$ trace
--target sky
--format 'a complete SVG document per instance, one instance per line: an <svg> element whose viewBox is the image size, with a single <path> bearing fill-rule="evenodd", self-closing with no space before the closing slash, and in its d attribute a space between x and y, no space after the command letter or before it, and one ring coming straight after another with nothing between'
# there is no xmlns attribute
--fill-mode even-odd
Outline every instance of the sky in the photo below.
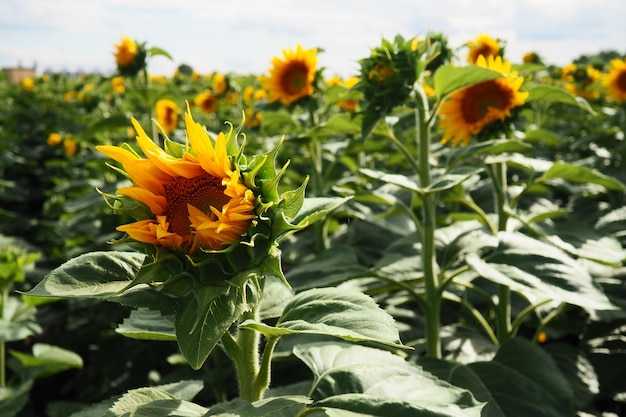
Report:
<svg viewBox="0 0 626 417"><path fill-rule="evenodd" d="M546 63L562 66L583 54L591 54L610 49L626 54L626 0L270 0L1 0L0 5L0 68L36 65L37 71L81 71L111 74L115 71L114 46L125 36L165 50L173 57L173 61L161 56L153 56L148 62L149 73L170 75L182 63L203 74L215 72L261 75L268 72L273 56L282 56L282 49L294 49L300 43L304 49L319 48L318 63L326 75L351 76L359 73L358 60L368 57L371 49L380 45L382 38L392 40L398 34L407 39L417 36L424 37L429 31L444 33L451 47L458 48L482 33L506 40L505 58L519 63L525 52L536 51ZM459 49L459 57L464 58L467 50Z"/></svg>

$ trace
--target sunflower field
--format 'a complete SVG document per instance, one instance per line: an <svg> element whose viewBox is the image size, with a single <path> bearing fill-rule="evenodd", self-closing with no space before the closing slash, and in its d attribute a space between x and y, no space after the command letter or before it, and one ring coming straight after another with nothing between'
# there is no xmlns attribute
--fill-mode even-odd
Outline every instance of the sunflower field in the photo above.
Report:
<svg viewBox="0 0 626 417"><path fill-rule="evenodd" d="M356 64L361 70L349 78L334 76L318 65L319 48L295 45L278 52L258 74L201 74L182 63L171 77L150 73L152 58L171 59L176 54L126 36L111 47L117 70L112 75L48 73L11 83L5 75L0 82L0 413L4 417L222 416L227 417L478 417L626 416L626 57L612 50L578 58L564 68L548 64L533 51L518 59L506 55L506 41L482 34L462 45L450 45L444 33L429 32L425 37L384 39Z"/></svg>

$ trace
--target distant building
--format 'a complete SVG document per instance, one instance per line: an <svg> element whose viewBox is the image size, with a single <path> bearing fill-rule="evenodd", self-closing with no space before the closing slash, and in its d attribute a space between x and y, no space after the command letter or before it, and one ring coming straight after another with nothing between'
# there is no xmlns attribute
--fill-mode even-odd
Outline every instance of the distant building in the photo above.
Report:
<svg viewBox="0 0 626 417"><path fill-rule="evenodd" d="M2 71L6 73L8 81L15 84L20 83L24 79L28 77L35 77L36 73L36 67L34 64L32 68L23 67L19 63L17 67L8 67L2 68Z"/></svg>

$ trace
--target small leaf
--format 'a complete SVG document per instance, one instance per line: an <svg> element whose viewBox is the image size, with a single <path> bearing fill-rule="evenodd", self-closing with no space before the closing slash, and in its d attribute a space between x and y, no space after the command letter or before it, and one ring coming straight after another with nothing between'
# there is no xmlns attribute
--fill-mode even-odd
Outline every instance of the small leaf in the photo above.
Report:
<svg viewBox="0 0 626 417"><path fill-rule="evenodd" d="M149 56L163 56L170 60L170 61L174 61L171 55L166 51L158 47L151 47L148 51Z"/></svg>
<svg viewBox="0 0 626 417"><path fill-rule="evenodd" d="M176 337L174 327L174 316L168 316L164 317L159 311L152 310L145 308L140 308L131 311L130 316L124 320L122 324L118 325L116 332L130 338L144 340L154 340L175 341Z"/></svg>
<svg viewBox="0 0 626 417"><path fill-rule="evenodd" d="M410 178L404 175L398 174L392 174L374 170L362 168L359 172L369 177L390 184L398 185L397 186L417 193L422 194L424 191L417 182Z"/></svg>
<svg viewBox="0 0 626 417"><path fill-rule="evenodd" d="M350 197L314 197L312 198L305 198L301 209L297 215L293 217L291 223L299 227L309 225L324 217L325 215L339 207L352 198Z"/></svg>
<svg viewBox="0 0 626 417"><path fill-rule="evenodd" d="M52 345L38 343L34 345L32 349L34 355L30 355L15 351L11 351L11 355L19 360L23 368L34 370L33 376L37 378L43 376L49 376L70 369L75 368L79 369L83 367L83 362L81 357L77 354L71 351Z"/></svg>

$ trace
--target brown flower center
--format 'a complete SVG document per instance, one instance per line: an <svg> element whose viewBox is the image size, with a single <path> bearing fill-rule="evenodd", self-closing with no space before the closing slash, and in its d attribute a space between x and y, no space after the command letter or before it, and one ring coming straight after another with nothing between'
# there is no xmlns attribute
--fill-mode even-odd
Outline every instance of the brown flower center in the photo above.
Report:
<svg viewBox="0 0 626 417"><path fill-rule="evenodd" d="M488 113L489 108L506 109L510 104L512 100L512 91L502 88L498 83L491 81L487 81L468 87L461 102L461 109L465 122L470 123L474 123L480 121Z"/></svg>
<svg viewBox="0 0 626 417"><path fill-rule="evenodd" d="M626 92L626 70L620 72L616 79L616 84L622 92Z"/></svg>
<svg viewBox="0 0 626 417"><path fill-rule="evenodd" d="M289 94L297 94L303 91L306 85L308 69L304 63L299 62L291 64L284 74L282 80L282 86L283 90Z"/></svg>
<svg viewBox="0 0 626 417"><path fill-rule="evenodd" d="M225 186L221 184L221 179L208 174L200 176L192 178L177 177L170 183L165 186L165 195L167 202L165 213L169 226L168 231L178 234L182 236L186 236L190 234L190 227L189 214L187 204L192 205L205 213L210 212L210 206L220 210L231 198L224 194Z"/></svg>

